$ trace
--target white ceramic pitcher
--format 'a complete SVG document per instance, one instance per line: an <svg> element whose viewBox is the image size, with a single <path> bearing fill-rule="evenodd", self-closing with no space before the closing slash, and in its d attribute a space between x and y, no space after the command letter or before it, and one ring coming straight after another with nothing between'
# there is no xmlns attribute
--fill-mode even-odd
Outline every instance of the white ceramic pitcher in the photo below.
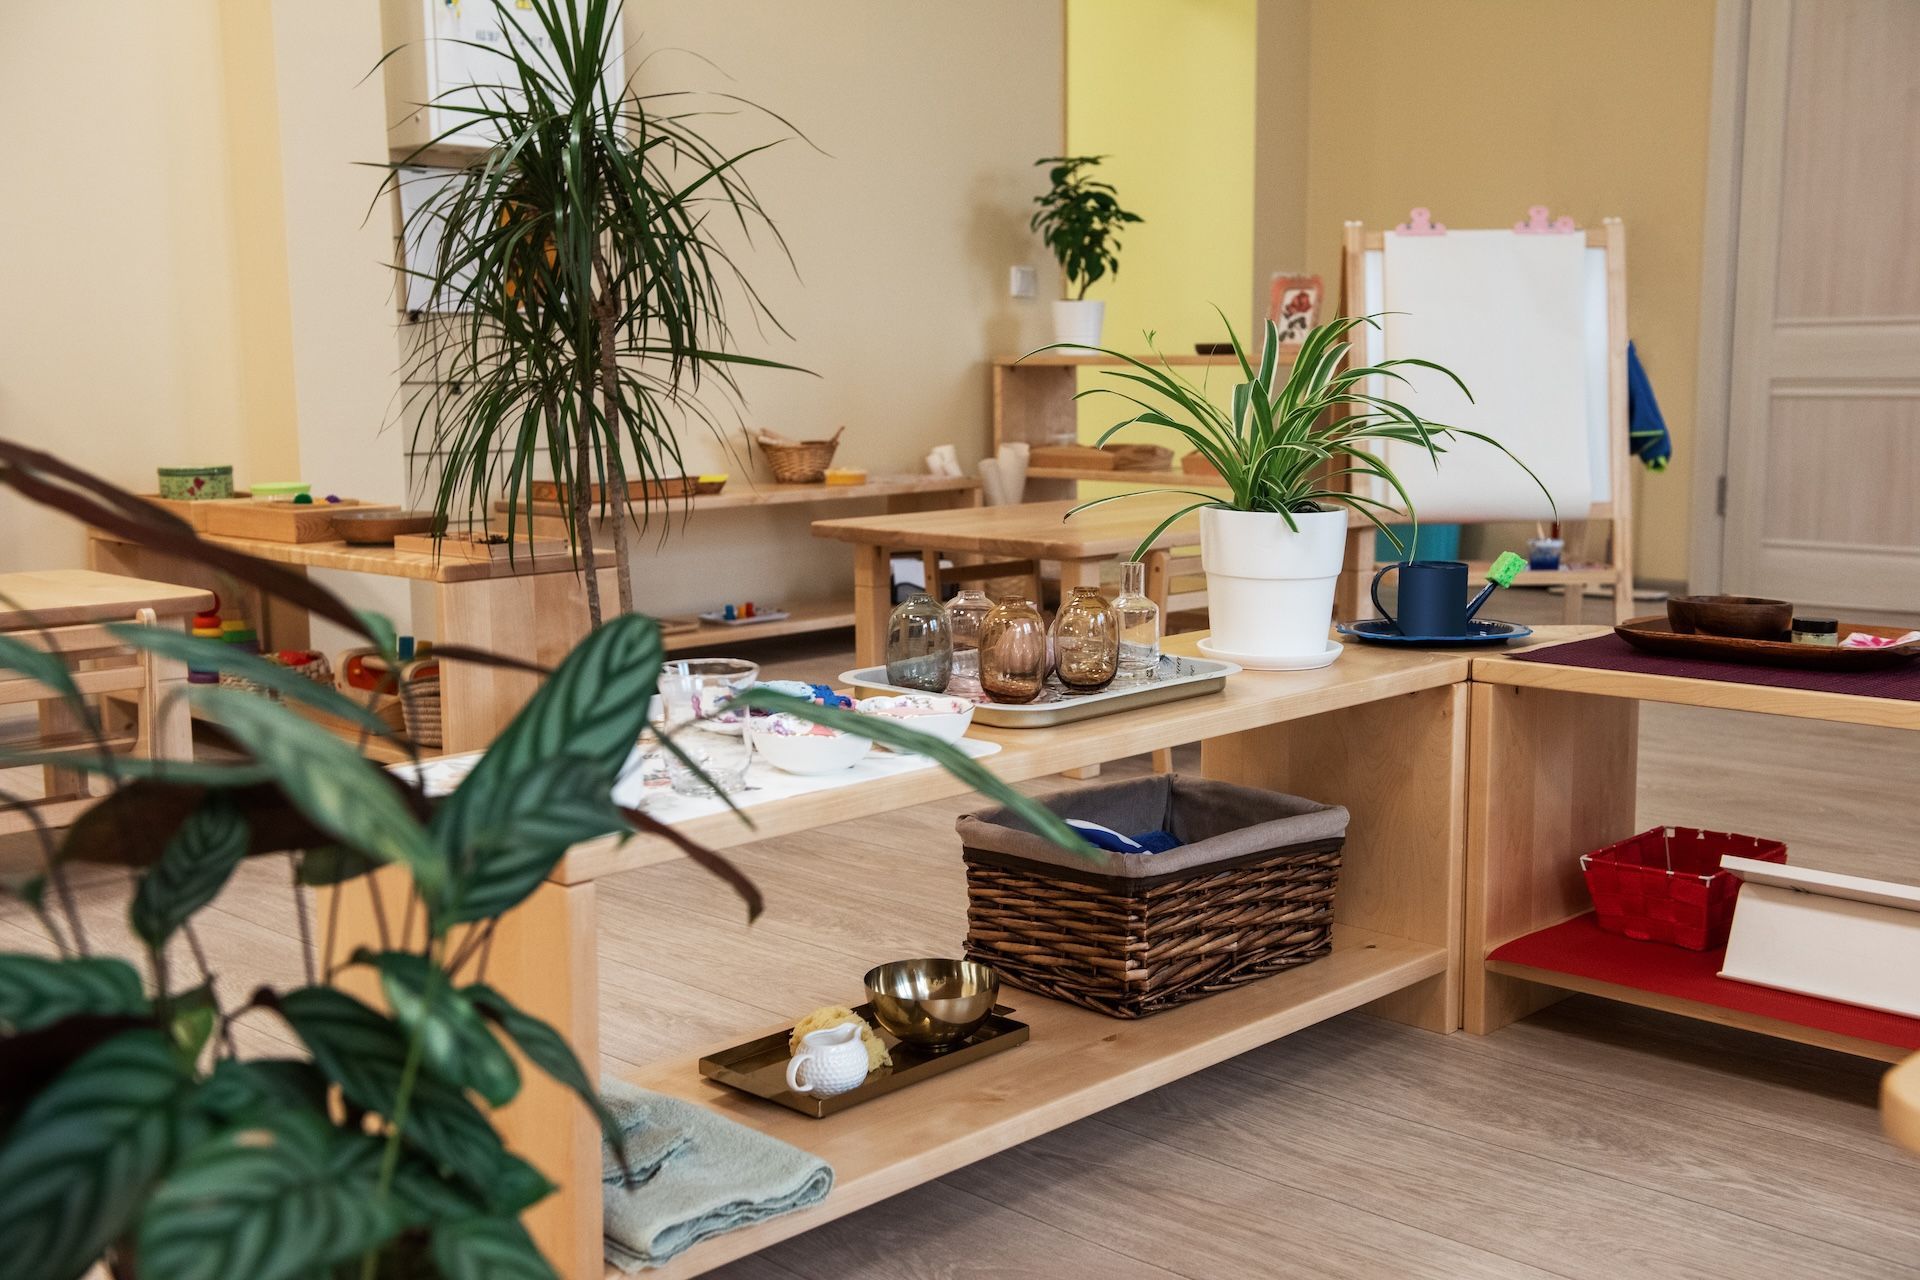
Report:
<svg viewBox="0 0 1920 1280"><path fill-rule="evenodd" d="M868 1057L858 1022L846 1022L837 1026L812 1032L803 1037L799 1051L793 1054L785 1071L788 1090L821 1098L838 1095L859 1087L868 1075Z"/></svg>

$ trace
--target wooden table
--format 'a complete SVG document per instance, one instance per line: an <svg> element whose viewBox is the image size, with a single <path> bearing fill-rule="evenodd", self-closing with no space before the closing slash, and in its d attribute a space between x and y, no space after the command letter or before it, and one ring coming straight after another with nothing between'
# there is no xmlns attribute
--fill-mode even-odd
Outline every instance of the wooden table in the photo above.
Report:
<svg viewBox="0 0 1920 1280"><path fill-rule="evenodd" d="M1491 1032L1576 990L1885 1061L1901 1060L1920 1045L1920 1019L1896 1019L1878 1029L1883 1039L1836 1031L1824 1015L1833 1002L1811 1001L1794 1021L1757 1011L1751 985L1716 979L1713 958L1568 925L1590 909L1577 857L1635 833L1636 752L1639 703L1653 702L1920 731L1920 702L1578 667L1489 656L1473 662L1464 1024L1469 1031ZM1617 962L1623 946L1658 948L1626 955L1665 958L1655 972L1627 982ZM1541 640L1565 640L1570 628L1545 628ZM1511 943L1505 958L1491 954Z"/></svg>
<svg viewBox="0 0 1920 1280"><path fill-rule="evenodd" d="M585 584L569 554L520 555L513 561L475 562L397 551L391 546L351 546L342 542L291 543L202 535L208 541L298 570L323 569L409 580L417 584L414 610L431 618L436 640L476 647L550 666L558 663L587 632ZM539 681L529 673L448 661L441 666L443 751L453 752L483 748L531 696ZM237 585L203 567L97 530L89 530L89 559L92 567L181 583L230 595ZM247 592L236 604L261 628L263 644L276 648L308 648L309 619L299 607ZM595 555L603 602L616 599L611 549Z"/></svg>
<svg viewBox="0 0 1920 1280"><path fill-rule="evenodd" d="M814 536L855 544L855 643L857 663L866 667L884 662L886 621L893 606L890 560L894 552L948 553L1058 564L1062 592L1081 585L1098 585L1101 565L1132 554L1144 536L1171 512L1197 500L1190 496L1156 494L1093 508L1067 520L1066 515L1075 504L1067 501L1024 504L956 511L815 521ZM1155 553L1199 544L1198 518L1176 522L1152 543Z"/></svg>
<svg viewBox="0 0 1920 1280"><path fill-rule="evenodd" d="M1113 758L1201 739L1203 774L1347 805L1352 815L1336 908L1335 953L1321 961L1140 1022L1119 1021L1020 992L1007 1000L1033 1029L1032 1044L824 1121L813 1121L703 1081L693 1058L656 1063L633 1076L644 1087L690 1100L823 1157L836 1169L835 1189L822 1205L697 1245L659 1275L695 1275L1303 1027L1358 1007L1442 1033L1459 1022L1469 657L1458 654L1349 646L1339 663L1315 672L1236 674L1219 694L1049 729L1014 731L976 728L970 736L1002 745L985 763L1004 780L1021 781ZM588 1064L599 1059L596 880L682 857L672 844L641 836L620 845L609 838L574 848L535 895L503 920L492 945L488 980L561 1028ZM578 1100L528 1072L523 1095L496 1117L512 1146L544 1170L561 1190L526 1215L529 1226L566 1277L618 1276L601 1259L601 1139ZM958 794L966 789L940 769L930 769L752 808L753 830L725 814L688 822L685 832L721 849ZM361 880L340 891L335 955L378 936L370 897L381 885ZM389 915L401 909L404 887L388 880ZM1196 653L1192 636L1170 641L1169 652ZM743 1026L733 1042L777 1028Z"/></svg>

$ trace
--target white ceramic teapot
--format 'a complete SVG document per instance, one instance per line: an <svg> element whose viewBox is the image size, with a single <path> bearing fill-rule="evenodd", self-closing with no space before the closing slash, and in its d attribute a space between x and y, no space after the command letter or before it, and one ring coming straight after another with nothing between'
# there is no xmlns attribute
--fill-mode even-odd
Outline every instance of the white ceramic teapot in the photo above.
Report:
<svg viewBox="0 0 1920 1280"><path fill-rule="evenodd" d="M790 1059L786 1073L786 1082L789 1090L822 1098L838 1095L859 1087L868 1075L868 1053L862 1040L860 1023L849 1021L833 1027L811 1032L802 1038L800 1049Z"/></svg>

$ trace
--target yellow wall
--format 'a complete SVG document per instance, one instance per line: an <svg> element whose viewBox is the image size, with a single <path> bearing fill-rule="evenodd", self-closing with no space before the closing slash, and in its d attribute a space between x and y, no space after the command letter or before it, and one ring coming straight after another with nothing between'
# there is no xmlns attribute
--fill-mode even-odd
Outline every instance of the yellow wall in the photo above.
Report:
<svg viewBox="0 0 1920 1280"><path fill-rule="evenodd" d="M1580 3L1543 3L1538 0L1449 0L1441 5L1382 0L1313 0L1310 18L1309 152L1306 188L1309 261L1335 289L1341 221L1357 217L1376 227L1404 220L1409 207L1427 204L1442 222L1473 227L1510 225L1538 202L1589 227L1608 214L1623 217L1629 235L1629 327L1675 437L1675 463L1662 474L1636 468L1638 574L1654 581L1685 579L1713 30L1713 0L1584 0Z"/></svg>

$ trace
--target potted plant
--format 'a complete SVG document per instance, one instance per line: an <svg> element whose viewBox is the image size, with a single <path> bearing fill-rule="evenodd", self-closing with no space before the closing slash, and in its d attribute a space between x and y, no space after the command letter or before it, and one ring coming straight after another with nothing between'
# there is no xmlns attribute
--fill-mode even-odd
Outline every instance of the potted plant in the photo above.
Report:
<svg viewBox="0 0 1920 1280"><path fill-rule="evenodd" d="M1268 321L1260 364L1254 367L1229 323L1226 328L1245 382L1235 388L1230 413L1170 367L1106 351L1128 368L1110 374L1128 385L1085 392L1118 395L1137 411L1103 432L1099 444L1137 423L1181 434L1224 480L1228 493L1176 490L1199 499L1170 514L1140 542L1137 560L1173 521L1198 510L1212 634L1203 648L1255 668L1296 669L1330 664L1342 651L1328 639L1337 580L1343 564L1349 512L1357 512L1403 548L1390 522L1417 524L1417 513L1398 474L1372 447L1390 440L1418 446L1437 467L1448 443L1459 436L1492 444L1540 483L1525 464L1483 433L1428 421L1401 402L1369 392L1369 379L1406 383L1400 368L1419 367L1444 375L1472 399L1457 375L1432 362L1415 358L1385 359L1375 366L1349 361L1352 331L1362 325L1380 327L1379 316L1336 318L1308 332L1283 378L1276 324ZM1350 478L1377 478L1400 499L1400 508L1346 484ZM1096 498L1070 513L1141 494L1137 492Z"/></svg>
<svg viewBox="0 0 1920 1280"><path fill-rule="evenodd" d="M1037 231L1060 265L1064 287L1071 297L1053 302L1054 341L1071 351L1089 351L1099 345L1104 321L1104 301L1086 299L1089 286L1118 271L1121 227L1143 222L1143 218L1120 207L1114 186L1094 178L1091 172L1105 156L1045 157L1034 163L1049 166L1050 190L1033 201L1039 207L1030 220L1030 230Z"/></svg>
<svg viewBox="0 0 1920 1280"><path fill-rule="evenodd" d="M759 910L758 890L724 858L611 799L612 785L640 734L664 655L656 624L635 614L598 627L566 658L452 793L436 801L288 706L234 687L194 690L243 754L228 762L150 760L110 755L93 707L56 654L12 635L0 637L0 666L58 692L94 744L76 751L0 751L0 768L56 762L115 784L61 836L39 827L44 874L6 884L40 919L55 953L0 950L0 1252L11 1280L76 1280L102 1261L115 1280L269 1277L553 1277L518 1218L554 1188L503 1144L484 1108L506 1105L535 1070L572 1089L617 1140L590 1073L558 1031L476 978L471 968L498 920L536 890L571 843L638 828L667 836ZM306 983L287 989L210 967L193 923L246 857L286 857L296 886L338 885L376 872L407 877L427 927L380 919L383 942L350 955L318 954L301 906ZM48 455L0 440L0 481L31 500L242 581L347 626L396 661L393 631L297 573L203 540L183 521ZM116 638L195 667L234 673L372 736L392 732L365 704L221 641L129 625ZM129 919L145 965L92 949L71 881L76 863L109 863L132 871ZM955 747L880 718L857 717L861 735L930 756L1068 846L1085 848L1045 807L1005 785ZM240 1019L270 1025L295 1047L265 1058L239 1055L231 1028ZM758 690L756 703L845 728L856 716ZM371 977L385 996L379 1008L337 989L336 965ZM463 648L461 661L521 664Z"/></svg>
<svg viewBox="0 0 1920 1280"><path fill-rule="evenodd" d="M715 228L762 231L785 246L741 173L741 163L770 143L727 155L703 139L697 110L680 94L643 94L607 75L623 40L620 0L491 0L500 17L500 43L473 49L498 57L497 82L446 93L438 103L454 124L389 169L382 193L408 180L405 169L431 148L479 134L498 139L425 197L404 228L402 244L438 243L432 257L399 268L426 288L428 312L412 332L403 414L413 422L417 450L445 456L432 505L437 514L473 521L502 490L508 500L507 535L523 524L532 537L532 482L545 470L564 494L569 540L591 564L595 513L647 520L657 484L684 474L679 430L692 421L720 435L718 422L699 397L703 379L737 401L735 366L792 367L732 352L728 301L777 327ZM616 525L615 551L620 612L633 609L628 539ZM602 617L597 578L585 576L591 621ZM637 501L627 491L628 457L642 483ZM544 32L551 48L541 49L529 30ZM515 8L533 11L525 28Z"/></svg>

